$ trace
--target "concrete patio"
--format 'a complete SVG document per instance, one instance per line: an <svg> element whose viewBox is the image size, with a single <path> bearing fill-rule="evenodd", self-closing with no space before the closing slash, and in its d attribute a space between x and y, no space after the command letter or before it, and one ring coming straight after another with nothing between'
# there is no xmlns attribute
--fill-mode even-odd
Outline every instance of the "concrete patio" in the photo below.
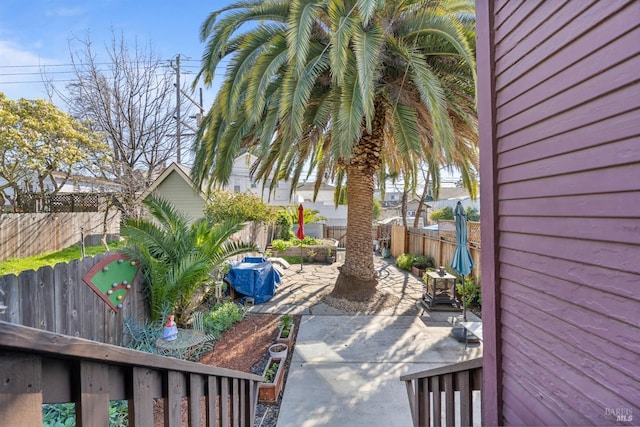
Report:
<svg viewBox="0 0 640 427"><path fill-rule="evenodd" d="M482 345L467 346L449 336L452 325L462 319L462 312L425 312L419 303L423 292L423 284L417 277L396 267L388 260L376 257L376 268L379 273L379 288L400 297L400 304L371 315L346 313L324 303L320 300L331 291L338 273L338 262L331 265L317 264L294 265L286 270L275 296L269 301L251 308L252 312L302 314L302 319L282 400L277 425L281 427L318 426L412 426L412 422L405 386L399 379L401 375L446 365L482 356ZM467 318L472 321L480 320L468 311Z"/></svg>

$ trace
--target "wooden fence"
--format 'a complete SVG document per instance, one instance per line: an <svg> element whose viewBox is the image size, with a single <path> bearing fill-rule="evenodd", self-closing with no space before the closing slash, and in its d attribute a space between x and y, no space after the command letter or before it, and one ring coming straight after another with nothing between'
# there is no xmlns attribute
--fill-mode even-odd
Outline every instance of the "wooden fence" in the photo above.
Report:
<svg viewBox="0 0 640 427"><path fill-rule="evenodd" d="M102 254L96 256L73 261L67 264L61 263L53 267L43 267L36 271L31 270L23 272L18 276L8 275L0 276L0 306L5 306L5 310L0 310L0 320L62 334L89 339L110 344L123 345L123 320L129 317L143 322L147 317L146 301L140 274L136 276L131 288L123 302L123 308L116 313L82 280L85 274L96 264L110 254Z"/></svg>
<svg viewBox="0 0 640 427"><path fill-rule="evenodd" d="M338 241L338 248L346 248L346 234L347 226L326 226L324 230L324 238L330 238ZM391 226L385 225L377 225L372 227L372 235L373 239L381 243L389 242L391 234Z"/></svg>
<svg viewBox="0 0 640 427"><path fill-rule="evenodd" d="M75 403L76 426L109 426L109 402L115 400L127 400L129 425L139 427L154 426L156 410L161 411L162 425L171 426L190 425L250 427L254 425L259 385L264 379L260 376L137 351L0 322L0 371L2 375L2 391L0 395L0 412L3 426L39 426L43 424L42 403ZM154 402L162 403L158 409Z"/></svg>
<svg viewBox="0 0 640 427"><path fill-rule="evenodd" d="M85 244L98 244L103 232L104 212L59 212L57 213L34 213L0 214L0 262L9 258L21 258L60 250L80 242L82 232L85 237ZM119 235L120 229L120 212L112 209L107 220L107 234L113 236Z"/></svg>
<svg viewBox="0 0 640 427"><path fill-rule="evenodd" d="M444 226L439 226L438 232L412 228L406 228L402 226L393 226L391 233L391 256L396 257L403 253L409 253L423 255L428 255L433 257L437 266L449 266L453 257L456 245L455 224L453 226L453 235L451 233L449 221L446 221ZM479 240L479 228L480 223L469 222L469 234L474 236L472 242L470 238L469 247L474 264L472 275L479 278L481 274L481 248ZM440 220L439 224L444 223Z"/></svg>

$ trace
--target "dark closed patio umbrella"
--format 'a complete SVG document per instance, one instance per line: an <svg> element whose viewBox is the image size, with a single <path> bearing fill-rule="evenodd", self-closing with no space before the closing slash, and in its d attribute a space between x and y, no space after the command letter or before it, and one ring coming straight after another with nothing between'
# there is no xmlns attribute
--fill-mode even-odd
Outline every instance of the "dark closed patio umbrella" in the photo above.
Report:
<svg viewBox="0 0 640 427"><path fill-rule="evenodd" d="M463 302L463 318L466 322L466 305L464 304L465 296L464 276L468 276L474 267L472 256L467 245L468 241L468 234L466 214L464 209L460 201L458 201L454 212L456 231L456 246L450 266L462 276Z"/></svg>

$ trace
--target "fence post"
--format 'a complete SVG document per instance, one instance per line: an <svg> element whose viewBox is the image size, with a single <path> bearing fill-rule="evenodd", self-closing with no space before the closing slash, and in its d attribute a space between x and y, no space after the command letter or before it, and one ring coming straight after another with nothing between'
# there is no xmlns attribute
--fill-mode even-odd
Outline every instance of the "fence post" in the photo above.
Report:
<svg viewBox="0 0 640 427"><path fill-rule="evenodd" d="M404 246L403 253L408 253L409 249L409 234L408 227L403 227L404 233Z"/></svg>

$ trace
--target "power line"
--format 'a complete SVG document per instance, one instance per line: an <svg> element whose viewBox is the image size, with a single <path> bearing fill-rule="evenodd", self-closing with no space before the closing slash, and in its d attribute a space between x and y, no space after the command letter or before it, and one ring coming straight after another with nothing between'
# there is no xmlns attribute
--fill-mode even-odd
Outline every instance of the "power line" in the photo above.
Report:
<svg viewBox="0 0 640 427"><path fill-rule="evenodd" d="M5 68L40 68L55 67L76 66L103 65L114 65L114 62L102 62L98 63L78 63L56 64L36 64L14 65L0 65L0 69ZM148 61L133 61L129 64L143 64L148 63ZM201 60L186 59L182 59L181 62L198 62ZM165 61L167 61L170 59L165 59L163 60L158 60L158 65Z"/></svg>

